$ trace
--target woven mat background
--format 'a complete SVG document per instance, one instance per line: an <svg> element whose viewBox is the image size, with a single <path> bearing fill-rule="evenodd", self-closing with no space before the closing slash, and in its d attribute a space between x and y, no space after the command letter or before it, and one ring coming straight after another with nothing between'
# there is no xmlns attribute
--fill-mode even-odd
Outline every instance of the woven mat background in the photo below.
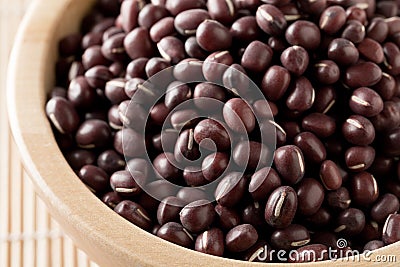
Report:
<svg viewBox="0 0 400 267"><path fill-rule="evenodd" d="M84 253L75 247L72 241L64 234L57 224L46 211L45 205L35 194L28 176L24 170L19 158L17 149L12 139L7 120L5 95L6 87L7 65L12 45L19 23L32 0L0 0L0 267L36 266L40 267L53 266L64 266L93 267L98 266L90 261Z"/></svg>

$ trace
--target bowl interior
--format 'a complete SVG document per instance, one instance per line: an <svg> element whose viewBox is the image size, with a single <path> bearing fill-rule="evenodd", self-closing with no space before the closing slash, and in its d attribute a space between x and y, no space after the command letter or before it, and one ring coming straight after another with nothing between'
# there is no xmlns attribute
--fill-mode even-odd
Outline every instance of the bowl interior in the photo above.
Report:
<svg viewBox="0 0 400 267"><path fill-rule="evenodd" d="M37 0L31 7L20 28L10 62L8 88L9 117L12 130L26 168L32 179L37 192L47 205L51 213L76 243L82 249L95 261L103 266L130 266L135 265L148 266L248 266L257 264L215 257L192 251L162 240L136 227L113 212L85 187L69 166L57 145L44 111L47 95L54 84L54 70L57 57L58 40L67 34L78 31L81 19L93 4L95 0L57 0ZM379 250L378 253L399 255L400 244L397 243ZM301 264L301 266L337 265L341 262L329 263L319 263ZM366 266L362 262L353 266ZM279 264L279 266L289 266L289 264Z"/></svg>

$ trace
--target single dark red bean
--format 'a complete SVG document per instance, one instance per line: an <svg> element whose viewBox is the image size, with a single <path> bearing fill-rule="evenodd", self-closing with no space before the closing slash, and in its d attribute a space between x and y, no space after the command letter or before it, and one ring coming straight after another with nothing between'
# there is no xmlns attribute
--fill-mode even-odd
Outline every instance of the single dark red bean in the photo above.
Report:
<svg viewBox="0 0 400 267"><path fill-rule="evenodd" d="M274 65L269 68L266 72L264 76L261 84L261 88L264 94L268 100L275 101L279 100L285 93L289 86L291 79L290 74L288 70L280 66Z"/></svg>
<svg viewBox="0 0 400 267"><path fill-rule="evenodd" d="M271 48L267 45L262 42L256 40L250 43L246 48L242 56L241 61L241 65L246 69L253 72L263 72L267 69L270 64L272 60L273 52Z"/></svg>
<svg viewBox="0 0 400 267"><path fill-rule="evenodd" d="M86 185L92 192L97 193L101 193L108 189L109 187L109 183L110 179L108 174L105 171L98 167L93 165L85 165L79 170L78 175L82 182L86 184Z"/></svg>
<svg viewBox="0 0 400 267"><path fill-rule="evenodd" d="M216 228L211 228L211 229L204 232L197 236L195 243L195 250L204 253L216 256L218 256L222 257L224 253L225 244L223 243L225 242L224 238L224 234L220 229Z"/></svg>
<svg viewBox="0 0 400 267"><path fill-rule="evenodd" d="M304 246L310 242L310 235L308 231L304 226L297 224L292 224L287 227L283 229L279 229L274 231L271 236L271 245L279 249L283 249L287 250L294 249Z"/></svg>
<svg viewBox="0 0 400 267"><path fill-rule="evenodd" d="M123 78L117 78L111 80L106 83L105 88L105 94L108 99L114 104L119 104L119 103L128 99L128 97L125 92L125 79Z"/></svg>
<svg viewBox="0 0 400 267"><path fill-rule="evenodd" d="M367 172L356 173L351 179L350 182L350 186L352 199L354 203L362 206L367 206L375 202L379 196L379 188L374 176Z"/></svg>
<svg viewBox="0 0 400 267"><path fill-rule="evenodd" d="M165 17L153 24L149 32L151 40L156 43L160 41L162 39L167 36L172 36L176 34L176 31L174 25L174 21L175 21L173 17Z"/></svg>
<svg viewBox="0 0 400 267"><path fill-rule="evenodd" d="M259 142L253 141L247 142L249 141L240 141L234 148L232 153L232 157L234 161L239 167L244 168L251 170L259 169L259 167L268 165L268 163L271 157L271 153L269 148L265 145Z"/></svg>
<svg viewBox="0 0 400 267"><path fill-rule="evenodd" d="M126 34L124 33L119 33L114 35L113 35L104 41L101 48L101 51L105 58L112 61L124 61L127 57L123 43L126 36Z"/></svg>
<svg viewBox="0 0 400 267"><path fill-rule="evenodd" d="M362 62L349 67L346 71L344 81L347 86L354 88L363 87L367 87L372 86L378 83L382 76L382 70L375 63L369 62Z"/></svg>
<svg viewBox="0 0 400 267"><path fill-rule="evenodd" d="M299 182L303 178L305 171L305 163L303 154L300 149L300 148L294 145L283 146L278 148L275 152L274 159L274 163L276 168L282 179L291 184L295 184Z"/></svg>
<svg viewBox="0 0 400 267"><path fill-rule="evenodd" d="M324 31L329 34L333 34L337 32L342 28L346 21L346 11L340 6L334 5L336 6L331 6L326 9L321 15L319 22L319 27Z"/></svg>
<svg viewBox="0 0 400 267"><path fill-rule="evenodd" d="M327 190L336 190L340 188L342 184L342 176L338 167L333 161L329 160L325 160L321 165L320 170L320 178L322 183Z"/></svg>
<svg viewBox="0 0 400 267"><path fill-rule="evenodd" d="M91 119L83 122L78 129L75 136L76 141L79 147L89 149L98 148L106 146L110 142L112 135L111 130L109 126L105 121L96 119Z"/></svg>
<svg viewBox="0 0 400 267"><path fill-rule="evenodd" d="M187 55L193 58L197 58L201 60L203 60L208 56L208 52L201 48L197 41L196 37L195 36L191 36L193 37L190 37L186 40L184 45L185 47L185 51Z"/></svg>
<svg viewBox="0 0 400 267"><path fill-rule="evenodd" d="M227 207L231 207L235 205L240 201L244 194L247 189L247 178L243 176L243 174L239 172L231 172L221 179L215 191L215 196L217 203Z"/></svg>
<svg viewBox="0 0 400 267"><path fill-rule="evenodd" d="M257 231L252 225L248 224L241 224L231 229L226 235L225 239L226 249L230 251L235 253L240 252L242 252L248 249L256 243L258 239L258 235Z"/></svg>
<svg viewBox="0 0 400 267"><path fill-rule="evenodd" d="M141 8L140 3L139 1L124 1L121 5L121 10L120 8L122 21L122 26L125 32L129 32L133 30L137 25L137 20L139 12Z"/></svg>
<svg viewBox="0 0 400 267"><path fill-rule="evenodd" d="M328 193L327 192L326 199L327 203L330 208L334 210L344 210L350 207L351 202L350 194L346 187L341 187L336 190Z"/></svg>
<svg viewBox="0 0 400 267"><path fill-rule="evenodd" d="M176 166L174 161L175 159L174 155L172 153L166 152L167 153L162 153L157 156L153 161L153 165L157 176L172 182L178 182L181 177L181 172Z"/></svg>
<svg viewBox="0 0 400 267"><path fill-rule="evenodd" d="M360 43L359 43L357 47L361 55L365 57L367 59L377 64L378 64L382 63L384 59L384 55L382 47L378 42L370 38L366 38Z"/></svg>
<svg viewBox="0 0 400 267"><path fill-rule="evenodd" d="M97 65L87 70L84 75L88 83L91 87L96 88L104 89L107 82L113 78L113 76L109 69L105 66Z"/></svg>
<svg viewBox="0 0 400 267"><path fill-rule="evenodd" d="M61 97L52 97L46 104L46 114L52 123L55 128L62 134L67 134L75 132L78 129L80 120L78 114L74 108L71 102Z"/></svg>
<svg viewBox="0 0 400 267"><path fill-rule="evenodd" d="M192 248L194 241L194 239L191 233L180 224L176 222L169 222L161 226L157 232L157 236L163 239L181 246L189 248Z"/></svg>
<svg viewBox="0 0 400 267"><path fill-rule="evenodd" d="M305 216L309 216L315 214L320 208L323 202L325 194L324 193L324 189L322 185L315 179L311 178L305 178L298 184L297 188L298 210L297 212Z"/></svg>
<svg viewBox="0 0 400 267"><path fill-rule="evenodd" d="M309 160L316 163L320 163L325 160L326 156L326 150L323 144L319 139L319 138L312 133L310 132L302 132L295 137L293 141L294 145L298 146L301 150L306 160Z"/></svg>
<svg viewBox="0 0 400 267"><path fill-rule="evenodd" d="M216 214L213 205L207 200L198 200L188 204L184 207L182 209L179 214L180 216L180 220L183 226L191 232L196 233L206 230L213 222Z"/></svg>
<svg viewBox="0 0 400 267"><path fill-rule="evenodd" d="M352 42L346 39L342 38L336 38L329 43L328 50L328 54L327 54L329 59L334 61L335 62L339 65L350 65L354 64L358 61L359 57L359 53L358 50Z"/></svg>
<svg viewBox="0 0 400 267"><path fill-rule="evenodd" d="M336 129L336 125L335 120L331 117L327 115L320 113L311 113L303 118L302 122L302 126L303 130L312 132L317 136L323 138L329 137L330 136L334 133Z"/></svg>
<svg viewBox="0 0 400 267"><path fill-rule="evenodd" d="M205 185L209 183L210 182L206 179L205 178L202 172L201 167L197 166L186 166L183 171L183 175L182 173L183 178L188 186L192 186L195 187Z"/></svg>
<svg viewBox="0 0 400 267"><path fill-rule="evenodd" d="M354 43L355 44L357 44L363 41L365 37L366 33L365 27L360 21L356 20L349 20L346 27L344 29L342 33L341 37L346 39Z"/></svg>
<svg viewBox="0 0 400 267"><path fill-rule="evenodd" d="M321 39L321 35L318 27L313 23L309 21L303 20L297 20L286 29L285 37L289 44L294 45L298 45L308 50L315 50L319 46Z"/></svg>
<svg viewBox="0 0 400 267"><path fill-rule="evenodd" d="M372 164L375 158L375 150L373 147L367 146L357 146L353 147L350 147L345 153L345 160L347 168L352 171L357 172L363 171L368 169Z"/></svg>
<svg viewBox="0 0 400 267"><path fill-rule="evenodd" d="M389 215L385 223L383 230L383 234L382 239L385 244L391 244L400 241L400 214L393 214Z"/></svg>
<svg viewBox="0 0 400 267"><path fill-rule="evenodd" d="M183 129L191 128L195 127L196 123L200 120L198 113L195 109L182 109L176 110L175 108L175 110L170 117L171 125L172 125L174 129L179 130L179 131Z"/></svg>
<svg viewBox="0 0 400 267"><path fill-rule="evenodd" d="M148 230L152 229L151 228L153 223L145 209L140 205L136 203L129 200L125 200L121 202L114 208L114 211L132 223L143 229Z"/></svg>
<svg viewBox="0 0 400 267"><path fill-rule="evenodd" d="M257 22L255 16L245 16L238 19L232 23L230 30L232 37L236 40L240 42L249 43L257 39L261 34L261 29L258 27Z"/></svg>
<svg viewBox="0 0 400 267"><path fill-rule="evenodd" d="M387 23L389 30L389 35L394 35L396 33L400 31L400 17L396 16L393 17L385 19L386 24Z"/></svg>
<svg viewBox="0 0 400 267"><path fill-rule="evenodd" d="M334 106L337 100L337 96L336 92L334 88L330 86L325 86L327 87L318 88L320 89L316 90L316 94L314 103L313 108L316 112L320 113L325 114Z"/></svg>
<svg viewBox="0 0 400 267"><path fill-rule="evenodd" d="M126 77L127 79L131 79L135 78L144 79L147 78L145 70L145 67L149 59L145 57L140 57L135 59L128 64L126 68ZM132 97L133 96L128 94L128 96ZM143 79L142 83L145 81Z"/></svg>
<svg viewBox="0 0 400 267"><path fill-rule="evenodd" d="M286 29L287 25L284 15L278 8L272 5L268 4L264 4L264 5L259 6L256 13L256 18L258 26L266 33L272 35L280 35Z"/></svg>
<svg viewBox="0 0 400 267"><path fill-rule="evenodd" d="M146 4L140 11L138 15L138 25L146 28L149 29L158 21L167 16L168 16L168 11L165 7L157 5L150 4Z"/></svg>
<svg viewBox="0 0 400 267"><path fill-rule="evenodd" d="M386 65L387 71L390 74L395 76L399 74L400 74L400 50L397 45L391 42L388 42L383 45L383 50L385 55L385 59L384 64Z"/></svg>
<svg viewBox="0 0 400 267"><path fill-rule="evenodd" d="M204 20L198 27L196 33L196 39L201 48L209 52L220 51L227 49L231 46L232 40L232 36L227 28L217 21L213 20Z"/></svg>
<svg viewBox="0 0 400 267"><path fill-rule="evenodd" d="M225 73L229 70L228 66L232 65L234 61L232 56L228 50L220 52L215 52L211 54L207 57L203 63L202 68L203 74L205 79L210 82L214 83L221 84L221 82L224 78ZM238 75L237 71L235 74Z"/></svg>
<svg viewBox="0 0 400 267"><path fill-rule="evenodd" d="M229 127L231 129L239 133L252 132L255 127L255 117L250 106L242 99L238 98L234 98L227 101L224 106L223 111L223 116L225 121Z"/></svg>
<svg viewBox="0 0 400 267"><path fill-rule="evenodd" d="M218 150L224 151L230 147L230 139L227 131L221 124L214 120L210 119L205 119L197 124L194 130L194 138L197 143L205 148L209 149L213 149L213 144L212 144L206 140L209 139L213 141Z"/></svg>
<svg viewBox="0 0 400 267"><path fill-rule="evenodd" d="M285 228L290 225L296 213L298 204L297 195L293 188L289 186L282 186L275 189L270 195L266 204L265 211L265 219L268 224L276 228Z"/></svg>
<svg viewBox="0 0 400 267"><path fill-rule="evenodd" d="M194 136L193 129L186 129L181 132L175 144L174 155L176 160L179 162L187 163L189 161L194 161L198 159L199 159L200 155L199 147L197 145L194 140Z"/></svg>
<svg viewBox="0 0 400 267"><path fill-rule="evenodd" d="M282 65L288 70L297 76L299 76L303 74L306 70L308 66L309 62L309 56L307 52L303 47L299 46L291 46L284 50L281 55L280 58Z"/></svg>
<svg viewBox="0 0 400 267"><path fill-rule="evenodd" d="M265 200L265 197L269 195L272 191L281 186L281 180L277 172L272 168L266 167L259 170L252 175L250 181L248 189L249 192L252 196L254 200L258 200L260 201Z"/></svg>
<svg viewBox="0 0 400 267"><path fill-rule="evenodd" d="M142 27L138 27L131 31L127 34L124 40L124 46L127 53L132 60L143 57L151 58L154 53L153 44L150 37L149 32L146 28Z"/></svg>
<svg viewBox="0 0 400 267"><path fill-rule="evenodd" d="M229 24L233 22L235 18L236 12L235 7L232 0L209 0L208 2L207 0L207 5L208 13L210 14L211 18L220 22L224 24Z"/></svg>
<svg viewBox="0 0 400 267"><path fill-rule="evenodd" d="M114 209L119 203L123 201L123 198L115 192L108 192L103 195L101 199L103 203L104 203L109 207L112 209Z"/></svg>
<svg viewBox="0 0 400 267"><path fill-rule="evenodd" d="M349 105L353 112L366 117L372 117L377 115L383 110L384 106L382 98L378 94L378 93L371 89L366 87L361 87L355 90L354 90L349 102Z"/></svg>
<svg viewBox="0 0 400 267"><path fill-rule="evenodd" d="M288 98L286 100L286 105L289 109L294 111L301 112L305 111L311 108L314 103L315 97L315 91L312 85L308 79L302 76L295 80L294 86L289 92Z"/></svg>
<svg viewBox="0 0 400 267"><path fill-rule="evenodd" d="M322 60L320 61L319 61L314 65L316 78L317 78L319 82L326 84L333 84L337 82L339 80L340 76L340 72L339 68L335 62L330 60Z"/></svg>
<svg viewBox="0 0 400 267"><path fill-rule="evenodd" d="M101 49L102 51L101 45L94 45L87 48L82 55L82 64L84 68L84 70L87 70L97 65L101 65L108 66L111 62L103 55Z"/></svg>
<svg viewBox="0 0 400 267"><path fill-rule="evenodd" d="M374 90L380 95L382 99L386 101L392 99L396 94L396 81L394 77L387 73L383 72L381 80L375 85L373 87Z"/></svg>
<svg viewBox="0 0 400 267"><path fill-rule="evenodd" d="M182 35L186 36L195 35L198 27L203 21L211 18L210 15L206 10L202 9L189 9L178 14L175 18L174 24L177 31Z"/></svg>
<svg viewBox="0 0 400 267"><path fill-rule="evenodd" d="M368 26L367 31L367 36L372 39L380 43L383 43L387 37L387 36L389 32L389 28L386 22L383 18L377 17L372 19Z"/></svg>
<svg viewBox="0 0 400 267"><path fill-rule="evenodd" d="M337 220L337 227L334 231L336 233L348 236L353 236L359 234L363 229L365 225L365 217L364 213L360 210L355 208L350 208L343 211L338 215Z"/></svg>
<svg viewBox="0 0 400 267"><path fill-rule="evenodd" d="M137 195L142 192L142 187L145 183L147 178L143 173L135 171L120 170L113 173L110 178L110 185L113 190L119 194L124 197L129 197Z"/></svg>
<svg viewBox="0 0 400 267"><path fill-rule="evenodd" d="M94 165L96 161L96 154L92 151L90 151L82 149L75 149L70 151L65 154L65 157L68 162L73 169L73 170L78 171L84 166L87 165Z"/></svg>
<svg viewBox="0 0 400 267"><path fill-rule="evenodd" d="M217 179L221 176L228 166L229 162L229 158L227 154L219 152L218 152L211 154L204 159L202 163L202 172L205 179L209 181L213 181Z"/></svg>
<svg viewBox="0 0 400 267"><path fill-rule="evenodd" d="M184 45L182 41L176 37L172 36L167 36L163 38L157 43L157 47L160 54L163 58L172 64L176 64L185 58L185 52Z"/></svg>
<svg viewBox="0 0 400 267"><path fill-rule="evenodd" d="M358 115L351 115L344 123L342 127L342 133L346 140L352 144L362 146L371 144L375 138L375 130L373 124L366 118L362 116Z"/></svg>
<svg viewBox="0 0 400 267"><path fill-rule="evenodd" d="M166 0L165 6L171 14L175 16L180 13L186 10L198 8L203 8L207 5L205 5L205 1L201 0L200 1L184 0Z"/></svg>

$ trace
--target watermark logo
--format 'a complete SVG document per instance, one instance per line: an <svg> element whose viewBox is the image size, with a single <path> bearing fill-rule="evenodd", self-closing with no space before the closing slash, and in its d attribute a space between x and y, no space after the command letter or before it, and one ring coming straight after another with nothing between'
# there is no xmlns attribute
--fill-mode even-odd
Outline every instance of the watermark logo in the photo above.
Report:
<svg viewBox="0 0 400 267"><path fill-rule="evenodd" d="M397 262L397 258L396 255L384 255L367 250L361 253L357 250L352 250L348 245L348 241L343 238L337 239L336 247L330 247L320 244L315 244L302 247L301 248L288 251L286 250L277 250L271 249L268 245L264 245L263 248L259 248L252 257L250 257L249 261L270 262L275 259L281 262L312 262L329 260L332 261L355 262L365 261L366 262Z"/></svg>
<svg viewBox="0 0 400 267"><path fill-rule="evenodd" d="M338 239L336 244L337 246L337 248L342 249L347 247L348 245L347 240L342 238Z"/></svg>

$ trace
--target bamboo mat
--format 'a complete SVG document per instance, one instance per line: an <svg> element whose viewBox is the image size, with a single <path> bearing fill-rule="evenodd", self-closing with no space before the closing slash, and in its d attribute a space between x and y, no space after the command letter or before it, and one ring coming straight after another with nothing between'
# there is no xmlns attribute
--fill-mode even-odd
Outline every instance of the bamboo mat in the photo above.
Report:
<svg viewBox="0 0 400 267"><path fill-rule="evenodd" d="M98 266L89 260L85 254L74 246L73 242L63 233L59 226L46 211L46 207L34 192L28 175L24 170L19 158L18 151L12 139L7 120L5 93L6 89L7 61L19 23L32 0L0 0L0 267L36 266L40 267L53 266L64 266L93 267Z"/></svg>

